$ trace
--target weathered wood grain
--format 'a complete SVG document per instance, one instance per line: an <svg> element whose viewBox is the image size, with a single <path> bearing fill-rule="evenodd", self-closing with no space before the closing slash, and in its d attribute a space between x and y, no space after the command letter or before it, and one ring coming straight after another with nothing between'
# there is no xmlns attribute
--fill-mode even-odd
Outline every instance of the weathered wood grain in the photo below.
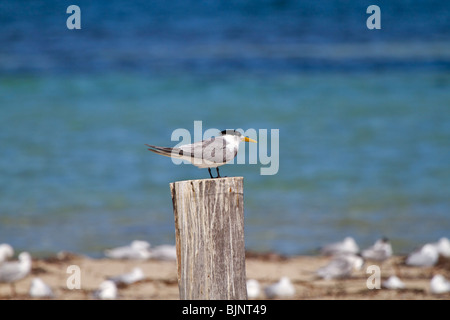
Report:
<svg viewBox="0 0 450 320"><path fill-rule="evenodd" d="M243 195L243 177L230 177L226 178L180 181L170 184L174 210L176 235L178 281L181 299L191 300L196 299L224 300L247 299L245 267L244 218Z"/></svg>

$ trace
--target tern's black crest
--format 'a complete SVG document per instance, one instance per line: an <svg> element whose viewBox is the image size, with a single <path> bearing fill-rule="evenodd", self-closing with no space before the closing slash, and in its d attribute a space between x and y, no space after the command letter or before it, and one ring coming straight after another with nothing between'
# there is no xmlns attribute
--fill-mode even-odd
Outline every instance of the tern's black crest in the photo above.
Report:
<svg viewBox="0 0 450 320"><path fill-rule="evenodd" d="M243 135L239 132L231 129L229 129L221 131L221 134L224 135L232 135L239 136L239 137Z"/></svg>

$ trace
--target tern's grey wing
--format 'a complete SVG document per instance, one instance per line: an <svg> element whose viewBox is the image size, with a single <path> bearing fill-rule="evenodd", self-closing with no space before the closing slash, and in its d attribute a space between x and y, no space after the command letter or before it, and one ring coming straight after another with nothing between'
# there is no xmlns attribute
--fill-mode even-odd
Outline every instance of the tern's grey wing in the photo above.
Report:
<svg viewBox="0 0 450 320"><path fill-rule="evenodd" d="M183 151L183 155L198 158L202 158L205 148L207 148L212 144L219 138L212 138L190 144L179 146L178 148Z"/></svg>
<svg viewBox="0 0 450 320"><path fill-rule="evenodd" d="M183 152L181 149L177 148L172 148L155 146L146 144L149 148L148 150L149 150L157 154L169 157L179 158L183 156Z"/></svg>
<svg viewBox="0 0 450 320"><path fill-rule="evenodd" d="M189 156L196 159L201 159L208 162L214 163L218 163L222 164L227 162L231 160L235 157L237 153L237 149L231 150L227 148L228 144L226 140L222 137L215 137L208 139L188 145L184 145L179 147L183 152L183 156Z"/></svg>

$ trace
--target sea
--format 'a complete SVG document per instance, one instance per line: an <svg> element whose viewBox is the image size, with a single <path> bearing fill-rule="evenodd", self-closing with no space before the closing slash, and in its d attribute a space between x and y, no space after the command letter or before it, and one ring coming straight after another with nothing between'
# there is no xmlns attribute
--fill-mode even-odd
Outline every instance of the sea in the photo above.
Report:
<svg viewBox="0 0 450 320"><path fill-rule="evenodd" d="M194 134L195 124L201 122L203 129L238 129L269 133L267 139L260 140L259 151L263 148L278 168L273 174L260 174L265 162L229 164L219 168L222 175L244 177L245 246L248 251L271 252L287 255L315 254L321 245L352 236L363 249L382 237L390 239L395 254L406 254L422 244L450 236L450 1L392 1L238 0L56 1L27 1L4 0L0 2L0 243L10 243L18 253L24 250L42 258L64 250L99 258L105 249L127 244L136 239L148 241L152 245L175 244L174 217L169 185L173 181L209 178L208 171L186 164L178 165L147 150L145 144L171 147L177 144L172 135L178 128ZM242 143L240 153L250 153L250 147ZM367 8L374 4L379 8L378 16ZM379 21L379 29L368 27L370 21ZM69 9L71 4L79 7L78 14ZM78 20L80 29L68 27Z"/></svg>

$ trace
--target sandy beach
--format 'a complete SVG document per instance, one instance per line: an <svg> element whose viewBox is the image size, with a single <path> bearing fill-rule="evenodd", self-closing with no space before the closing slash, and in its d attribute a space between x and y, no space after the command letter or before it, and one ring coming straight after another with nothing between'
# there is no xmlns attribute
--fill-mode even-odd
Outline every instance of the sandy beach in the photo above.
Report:
<svg viewBox="0 0 450 320"><path fill-rule="evenodd" d="M299 256L286 258L275 254L257 254L247 253L246 265L247 279L255 279L259 281L262 288L277 281L283 276L289 277L295 288L296 294L288 299L302 300L307 299L348 300L352 299L409 300L419 300L450 299L450 293L437 295L430 292L430 280L434 274L441 274L450 279L450 259L440 258L439 262L433 267L411 267L404 264L405 256L395 256L382 263L367 261L361 270L355 272L347 279L326 280L318 278L315 274L315 270L320 267L326 265L331 258L322 256ZM89 300L94 299L92 292L98 288L99 284L109 277L129 272L135 267L140 267L145 275L145 279L131 285L119 287L119 299L128 300L179 300L176 261L143 260L129 260L95 259L84 256L68 253L61 253L56 256L44 259L33 259L32 270L28 276L16 283L16 295L12 297L10 285L6 284L0 284L0 299L28 300L32 298L28 294L31 282L34 277L39 277L53 289L55 300ZM398 290L386 289L368 289L367 280L372 274L366 272L369 265L379 265L381 273L381 283L392 275L397 275L405 284L405 289ZM67 282L72 273L67 273L68 267L74 265L79 266L81 273L81 289L68 289ZM263 291L257 299L266 299Z"/></svg>

